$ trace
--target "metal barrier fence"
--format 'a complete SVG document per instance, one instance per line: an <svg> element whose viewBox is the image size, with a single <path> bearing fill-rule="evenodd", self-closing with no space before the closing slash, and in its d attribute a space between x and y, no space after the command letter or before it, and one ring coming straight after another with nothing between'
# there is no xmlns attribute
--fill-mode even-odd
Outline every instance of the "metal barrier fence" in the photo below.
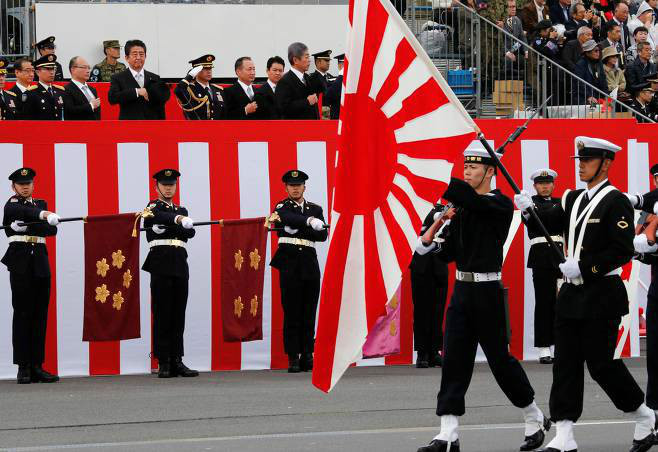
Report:
<svg viewBox="0 0 658 452"><path fill-rule="evenodd" d="M556 52L554 57L548 58L528 44L529 40L523 32L519 18L506 19L495 24L457 1L445 0L412 0L403 11L403 17L420 42L471 114L477 117L527 117L551 95L547 106L540 113L543 118L612 118L635 117L642 121L654 122L645 116L629 107L622 86L617 90L618 96L611 95L612 89L606 84L595 85L582 79L580 69L572 62L563 63ZM599 71L604 71L603 66L598 66Z"/></svg>
<svg viewBox="0 0 658 452"><path fill-rule="evenodd" d="M30 53L30 33L31 29L30 24L31 19L30 8L30 0L0 0L0 54L13 58L15 57L28 56Z"/></svg>

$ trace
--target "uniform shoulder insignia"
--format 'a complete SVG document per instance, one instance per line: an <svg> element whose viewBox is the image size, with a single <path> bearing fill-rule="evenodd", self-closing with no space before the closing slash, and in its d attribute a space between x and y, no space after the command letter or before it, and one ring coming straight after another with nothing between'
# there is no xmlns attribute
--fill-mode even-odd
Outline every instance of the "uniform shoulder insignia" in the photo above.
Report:
<svg viewBox="0 0 658 452"><path fill-rule="evenodd" d="M621 220L617 222L617 226L621 229L625 229L629 227L628 221L627 223L623 218L622 220Z"/></svg>
<svg viewBox="0 0 658 452"><path fill-rule="evenodd" d="M211 85L221 90L225 89L221 86L222 85L215 84L213 84Z"/></svg>
<svg viewBox="0 0 658 452"><path fill-rule="evenodd" d="M188 85L190 85L190 82L185 79L182 79L181 81Z"/></svg>
<svg viewBox="0 0 658 452"><path fill-rule="evenodd" d="M282 207L285 205L282 203L280 203L276 205L276 207L277 209Z"/></svg>
<svg viewBox="0 0 658 452"><path fill-rule="evenodd" d="M61 85L59 85L53 84L52 86L60 90L65 90L65 87Z"/></svg>
<svg viewBox="0 0 658 452"><path fill-rule="evenodd" d="M15 97L18 95L12 91L4 90L4 93L8 94Z"/></svg>
<svg viewBox="0 0 658 452"><path fill-rule="evenodd" d="M14 197L13 197L9 199L9 202L18 202L18 200Z"/></svg>
<svg viewBox="0 0 658 452"><path fill-rule="evenodd" d="M156 203L154 202L150 203L149 203L147 207L150 208L152 208L156 206Z"/></svg>
<svg viewBox="0 0 658 452"><path fill-rule="evenodd" d="M31 91L36 89L40 86L38 85L30 85L27 89L27 91Z"/></svg>

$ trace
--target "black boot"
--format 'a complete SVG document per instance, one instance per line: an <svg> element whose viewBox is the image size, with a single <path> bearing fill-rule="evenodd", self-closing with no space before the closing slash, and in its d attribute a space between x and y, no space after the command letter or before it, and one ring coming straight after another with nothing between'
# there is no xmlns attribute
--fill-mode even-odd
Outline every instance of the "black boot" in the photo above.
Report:
<svg viewBox="0 0 658 452"><path fill-rule="evenodd" d="M542 427L538 431L531 435L525 437L523 442L520 447L519 451L533 451L541 447L545 439L545 435L550 429L551 425L551 421L546 417L544 417L544 421Z"/></svg>
<svg viewBox="0 0 658 452"><path fill-rule="evenodd" d="M654 445L656 440L656 436L652 433L648 435L648 436L641 440L633 440L632 445L629 452L646 452Z"/></svg>
<svg viewBox="0 0 658 452"><path fill-rule="evenodd" d="M442 440L433 440L426 446L420 447L416 452L460 452L460 445L458 439L453 442L449 442Z"/></svg>
<svg viewBox="0 0 658 452"><path fill-rule="evenodd" d="M295 354L293 355L289 355L289 364L288 373L297 373L301 372L299 355Z"/></svg>
<svg viewBox="0 0 658 452"><path fill-rule="evenodd" d="M41 366L33 366L31 370L31 382L51 383L59 381L59 377L55 375L49 373L43 370Z"/></svg>
<svg viewBox="0 0 658 452"><path fill-rule="evenodd" d="M20 384L30 384L31 382L31 371L30 366L27 366L19 365L17 376L17 383Z"/></svg>
<svg viewBox="0 0 658 452"><path fill-rule="evenodd" d="M425 352L421 352L419 351L417 355L416 368L428 368L429 366L429 354Z"/></svg>
<svg viewBox="0 0 658 452"><path fill-rule="evenodd" d="M430 354L428 363L430 368L431 367L442 367L442 357L440 353L438 352L434 352Z"/></svg>
<svg viewBox="0 0 658 452"><path fill-rule="evenodd" d="M182 362L182 357L178 357L171 360L171 372L172 376L191 377L198 377L200 373L196 370L190 369Z"/></svg>
<svg viewBox="0 0 658 452"><path fill-rule="evenodd" d="M304 372L312 371L313 367L313 354L311 353L304 353L301 355L300 364L300 370Z"/></svg>
<svg viewBox="0 0 658 452"><path fill-rule="evenodd" d="M172 374L170 364L168 360L164 360L160 361L159 359L159 365L158 378L171 378L175 376L175 374Z"/></svg>

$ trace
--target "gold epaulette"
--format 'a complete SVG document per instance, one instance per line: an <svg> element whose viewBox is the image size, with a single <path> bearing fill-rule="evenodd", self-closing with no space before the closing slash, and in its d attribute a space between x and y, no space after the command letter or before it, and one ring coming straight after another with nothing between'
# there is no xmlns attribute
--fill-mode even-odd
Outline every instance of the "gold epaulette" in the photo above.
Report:
<svg viewBox="0 0 658 452"><path fill-rule="evenodd" d="M65 90L65 87L60 85L57 85L53 84L52 86L56 88L61 90Z"/></svg>
<svg viewBox="0 0 658 452"><path fill-rule="evenodd" d="M4 90L5 93L15 97L18 95L12 91Z"/></svg>
<svg viewBox="0 0 658 452"><path fill-rule="evenodd" d="M190 85L190 82L185 79L182 79L181 81L188 85Z"/></svg>
<svg viewBox="0 0 658 452"><path fill-rule="evenodd" d="M225 89L221 86L222 85L215 84L213 84L211 85L221 90Z"/></svg>
<svg viewBox="0 0 658 452"><path fill-rule="evenodd" d="M37 89L40 86L38 85L31 85L25 90L30 91Z"/></svg>

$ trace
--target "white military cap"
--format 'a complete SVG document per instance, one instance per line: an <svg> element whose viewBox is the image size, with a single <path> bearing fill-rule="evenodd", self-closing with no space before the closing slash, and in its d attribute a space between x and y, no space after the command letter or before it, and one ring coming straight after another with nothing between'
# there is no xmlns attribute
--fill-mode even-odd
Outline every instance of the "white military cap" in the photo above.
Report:
<svg viewBox="0 0 658 452"><path fill-rule="evenodd" d="M534 172L530 175L530 179L535 183L542 182L553 182L558 176L557 172L551 169L547 168L542 168L544 169L539 169Z"/></svg>
<svg viewBox="0 0 658 452"><path fill-rule="evenodd" d="M488 151L480 147L470 147L465 150L463 154L465 163L476 163L490 165L494 165L495 163L488 152ZM495 153L498 158L501 159L503 154Z"/></svg>
<svg viewBox="0 0 658 452"><path fill-rule="evenodd" d="M606 140L597 138L593 138L582 136L576 137L576 149L577 153L571 158L592 157L614 159L616 152L620 151L622 148Z"/></svg>

